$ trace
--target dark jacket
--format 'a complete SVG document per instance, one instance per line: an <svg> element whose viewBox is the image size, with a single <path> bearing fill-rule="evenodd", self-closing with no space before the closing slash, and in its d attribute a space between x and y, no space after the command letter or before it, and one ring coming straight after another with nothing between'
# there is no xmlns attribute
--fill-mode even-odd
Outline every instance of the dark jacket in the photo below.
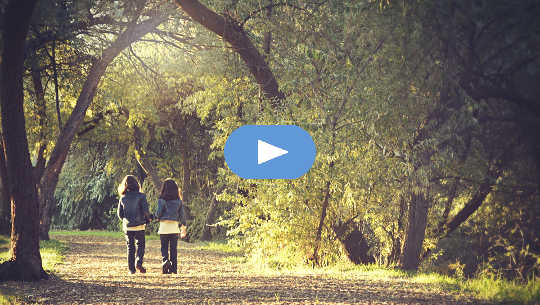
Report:
<svg viewBox="0 0 540 305"><path fill-rule="evenodd" d="M182 201L178 199L179 200L172 200L166 201L163 199L158 199L158 206L155 215L157 219L164 220L170 220L179 221L182 225L186 225L186 219Z"/></svg>
<svg viewBox="0 0 540 305"><path fill-rule="evenodd" d="M118 218L122 219L125 218L127 219L127 226L130 227L141 225L146 223L150 221L151 217L149 210L147 199L145 194L139 192L133 191L127 191L120 199L118 204L117 213Z"/></svg>

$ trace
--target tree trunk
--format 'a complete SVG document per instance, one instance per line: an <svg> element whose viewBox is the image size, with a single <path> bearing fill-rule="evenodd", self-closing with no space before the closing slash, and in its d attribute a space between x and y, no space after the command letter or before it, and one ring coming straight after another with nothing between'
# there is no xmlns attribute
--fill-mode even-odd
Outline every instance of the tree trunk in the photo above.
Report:
<svg viewBox="0 0 540 305"><path fill-rule="evenodd" d="M146 171L144 169L138 161L137 164L137 176L140 184L143 185L145 180L147 177Z"/></svg>
<svg viewBox="0 0 540 305"><path fill-rule="evenodd" d="M217 14L203 5L198 0L176 0L176 3L194 20L219 36L229 43L235 52L238 53L247 66L264 93L265 97L275 101L285 99L283 94L279 89L278 84L264 57L259 52L252 43L245 31L230 19ZM278 105L274 101L272 105Z"/></svg>
<svg viewBox="0 0 540 305"><path fill-rule="evenodd" d="M481 206L485 199L491 191L492 188L495 183L489 182L491 180L487 179L479 186L479 190L451 220L447 221L444 225L441 233L443 233L443 237L447 236L457 228L464 222Z"/></svg>
<svg viewBox="0 0 540 305"><path fill-rule="evenodd" d="M53 40L52 49L52 54L51 61L53 68L53 76L55 92L55 100L56 110L58 125L59 130L63 129L62 128L62 124L60 108L59 90L58 79L58 75L56 59L56 40Z"/></svg>
<svg viewBox="0 0 540 305"><path fill-rule="evenodd" d="M190 202L191 198L191 194L194 192L191 189L191 171L189 151L187 146L191 144L190 141L188 143L188 135L185 135L184 139L184 145L181 149L183 170L183 178L182 193L184 202Z"/></svg>
<svg viewBox="0 0 540 305"><path fill-rule="evenodd" d="M4 16L4 23L2 27L2 38L4 42L2 50L1 82L1 108L4 151L8 180L3 181L5 189L9 190L11 205L12 220L11 239L11 259L0 265L0 281L11 280L34 281L48 277L42 267L42 262L39 250L39 207L26 134L23 104L24 100L23 87L24 53L26 36L29 28L29 24L36 1L32 0L13 0L8 2Z"/></svg>
<svg viewBox="0 0 540 305"><path fill-rule="evenodd" d="M319 259L318 252L322 238L322 231L324 224L325 219L327 214L327 210L329 205L330 191L330 186L331 182L327 181L325 189L325 195L322 206L321 213L319 220L319 222L316 233L314 248L312 258L315 264L319 266ZM330 164L333 165L333 163Z"/></svg>
<svg viewBox="0 0 540 305"><path fill-rule="evenodd" d="M217 201L213 195L213 198L208 209L208 210L200 240L204 241L208 241L210 240L212 236L211 237L210 225L212 225L214 221L216 212L217 210Z"/></svg>
<svg viewBox="0 0 540 305"><path fill-rule="evenodd" d="M42 216L41 219L42 228L40 229L42 237L47 237L50 226L52 216L50 212L53 208L54 201L54 192L59 176L76 133L83 122L86 112L94 97L100 80L104 74L108 65L127 47L132 43L153 30L160 24L166 20L167 16L157 15L138 23L131 23L125 31L121 33L113 43L108 48L103 51L101 58L93 62L74 109L71 114L68 120L63 127L57 140L40 183L40 199Z"/></svg>
<svg viewBox="0 0 540 305"><path fill-rule="evenodd" d="M405 238L402 254L400 258L400 268L406 270L417 270L420 262L420 255L425 235L425 231L427 223L428 201L424 193L412 193L408 214L408 225Z"/></svg>
<svg viewBox="0 0 540 305"><path fill-rule="evenodd" d="M161 190L161 181L154 167L143 146L143 134L142 130L138 127L134 125L134 137L135 149L138 156L136 156L140 167L141 167L150 178L156 190Z"/></svg>
<svg viewBox="0 0 540 305"><path fill-rule="evenodd" d="M325 189L324 197L322 205L321 213L316 233L313 254L310 260L312 260L316 265L320 265L319 258L319 252L320 245L322 238L322 231L328 208L330 200L330 188L332 176L332 172L334 167L334 161L331 161L328 167L329 180L326 182ZM333 120L332 124L331 151L330 156L334 155L335 151L335 146L337 119L337 115ZM343 102L342 106L345 104Z"/></svg>
<svg viewBox="0 0 540 305"><path fill-rule="evenodd" d="M401 195L400 202L400 207L399 211L397 232L394 233L392 244L392 249L388 259L388 265L390 265L398 262L401 255L401 248L404 217L406 207L406 203L405 198Z"/></svg>
<svg viewBox="0 0 540 305"><path fill-rule="evenodd" d="M456 180L452 185L449 192L448 197L447 201L446 199L445 205L442 216L437 229L437 233L439 233L443 232L445 225L448 220L449 215L453 205L453 202L457 195L457 187L458 183Z"/></svg>
<svg viewBox="0 0 540 305"><path fill-rule="evenodd" d="M45 93L41 81L41 75L39 71L39 67L37 62L37 54L33 54L36 58L33 60L31 72L32 79L34 86L35 100L37 107L37 113L39 124L39 145L38 154L36 160L36 164L34 168L34 173L35 181L38 182L42 175L45 168L45 163L46 161L44 156L46 147L47 146L45 137L46 123L46 108Z"/></svg>
<svg viewBox="0 0 540 305"><path fill-rule="evenodd" d="M0 234L4 235L8 235L11 231L11 203L9 189L5 186L9 185L7 174L7 169L5 161L5 156L2 141L0 141Z"/></svg>
<svg viewBox="0 0 540 305"><path fill-rule="evenodd" d="M57 183L58 183L59 175L51 175L50 179L43 179L38 192L40 200L41 207L40 223L40 227L39 238L42 240L50 240L49 234L50 226L52 221L52 217L56 209L56 199L54 198L54 194Z"/></svg>
<svg viewBox="0 0 540 305"><path fill-rule="evenodd" d="M264 34L264 41L263 45L264 53L267 59L270 54L272 38L272 33L273 32L269 31ZM267 9L266 17L268 18L268 21L270 21L272 14L272 12L273 0L269 0L268 2L269 2Z"/></svg>

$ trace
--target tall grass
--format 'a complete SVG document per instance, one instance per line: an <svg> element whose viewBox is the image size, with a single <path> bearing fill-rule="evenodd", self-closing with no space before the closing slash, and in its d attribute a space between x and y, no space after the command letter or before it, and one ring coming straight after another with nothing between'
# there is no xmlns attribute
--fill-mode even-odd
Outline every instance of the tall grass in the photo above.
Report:
<svg viewBox="0 0 540 305"><path fill-rule="evenodd" d="M491 276L492 277L485 276L478 278L468 280L461 284L462 289L468 290L473 292L481 299L507 304L525 304L527 305L540 304L540 281L538 277L533 277L525 284L506 280L499 277Z"/></svg>

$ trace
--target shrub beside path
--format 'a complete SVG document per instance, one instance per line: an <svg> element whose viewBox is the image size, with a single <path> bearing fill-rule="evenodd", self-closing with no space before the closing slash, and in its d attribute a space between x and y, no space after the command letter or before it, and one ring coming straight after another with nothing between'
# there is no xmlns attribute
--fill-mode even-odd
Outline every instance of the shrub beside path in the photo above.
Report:
<svg viewBox="0 0 540 305"><path fill-rule="evenodd" d="M323 275L270 275L255 271L247 272L245 266L226 257L233 255L215 251L196 249L193 245L181 242L179 248L179 275L161 275L160 270L161 262L159 248L159 240L147 240L145 259L146 274L129 275L127 269L125 243L122 239L112 237L92 236L69 236L55 235L56 238L69 244L70 250L66 256L64 264L57 265L55 275L49 280L32 283L0 282L0 289L19 296L24 303L59 304L318 304L480 304L470 298L436 290L428 284L411 283L404 279L374 279L364 275L351 275L351 278L339 278Z"/></svg>

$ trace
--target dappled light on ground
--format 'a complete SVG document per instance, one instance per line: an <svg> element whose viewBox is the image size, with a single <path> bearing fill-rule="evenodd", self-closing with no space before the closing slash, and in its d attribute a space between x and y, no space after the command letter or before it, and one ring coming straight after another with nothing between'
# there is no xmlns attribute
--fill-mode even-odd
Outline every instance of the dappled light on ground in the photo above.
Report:
<svg viewBox="0 0 540 305"><path fill-rule="evenodd" d="M179 275L161 275L160 268L159 240L147 240L145 260L146 274L127 275L124 240L112 237L82 236L57 236L55 237L69 244L70 250L63 264L57 267L55 276L50 280L33 283L22 283L12 282L0 283L0 289L21 297L24 303L63 304L111 304L115 303L134 304L294 304L478 304L478 302L448 293L436 292L429 285L410 283L402 279L375 279L361 274L353 275L349 278L336 278L322 274L310 275L271 274L245 270L246 267L226 258L235 255L213 251L196 249L193 245L181 242L179 248Z"/></svg>

